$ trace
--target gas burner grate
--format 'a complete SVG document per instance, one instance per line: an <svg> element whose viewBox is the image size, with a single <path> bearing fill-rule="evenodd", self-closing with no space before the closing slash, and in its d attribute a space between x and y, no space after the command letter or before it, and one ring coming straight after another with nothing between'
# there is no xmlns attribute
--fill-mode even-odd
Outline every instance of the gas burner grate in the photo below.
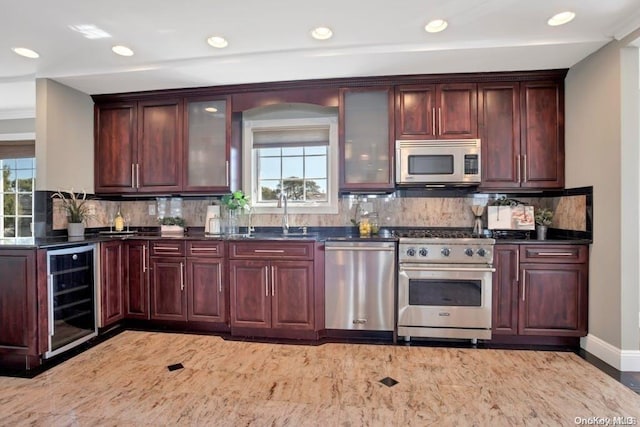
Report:
<svg viewBox="0 0 640 427"><path fill-rule="evenodd" d="M473 238L478 237L471 232L466 230L454 230L422 229L411 229L407 230L395 230L393 234L397 237L406 238L445 238L449 239L454 238Z"/></svg>

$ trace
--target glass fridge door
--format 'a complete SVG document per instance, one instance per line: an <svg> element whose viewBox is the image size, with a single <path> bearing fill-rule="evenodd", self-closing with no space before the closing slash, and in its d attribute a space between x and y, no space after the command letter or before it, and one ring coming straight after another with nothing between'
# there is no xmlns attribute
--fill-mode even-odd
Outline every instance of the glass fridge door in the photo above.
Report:
<svg viewBox="0 0 640 427"><path fill-rule="evenodd" d="M95 245L90 245L48 251L48 260L49 336L49 351L45 353L45 358L53 356L69 349L97 335L95 281Z"/></svg>

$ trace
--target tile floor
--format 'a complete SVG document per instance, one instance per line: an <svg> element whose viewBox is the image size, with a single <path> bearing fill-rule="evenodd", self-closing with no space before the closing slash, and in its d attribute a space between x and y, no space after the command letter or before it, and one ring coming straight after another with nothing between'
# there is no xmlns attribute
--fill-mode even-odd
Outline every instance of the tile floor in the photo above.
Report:
<svg viewBox="0 0 640 427"><path fill-rule="evenodd" d="M637 422L640 418L640 396L572 352L445 348L437 347L331 343L313 346L230 341L218 337L154 332L125 331L31 379L0 377L0 425L73 426L95 425L103 426L180 425L199 426L274 425L309 426L506 425L575 425L576 419L627 417ZM394 385L385 385L380 381L387 378L398 382Z"/></svg>

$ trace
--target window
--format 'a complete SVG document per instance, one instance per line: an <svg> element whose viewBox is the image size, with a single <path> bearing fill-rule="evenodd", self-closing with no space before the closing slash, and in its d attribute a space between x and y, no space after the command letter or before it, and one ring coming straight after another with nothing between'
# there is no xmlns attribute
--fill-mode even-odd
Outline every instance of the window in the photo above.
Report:
<svg viewBox="0 0 640 427"><path fill-rule="evenodd" d="M18 158L16 159L0 159L0 166L3 175L0 190L0 202L2 206L2 210L0 213L0 227L1 237L32 237L33 207L33 195L35 176L35 158Z"/></svg>
<svg viewBox="0 0 640 427"><path fill-rule="evenodd" d="M319 118L254 120L244 121L244 174L245 192L251 195L251 204L258 213L272 213L281 212L276 203L282 191L287 195L289 211L295 213L338 213L337 198L337 119L332 117Z"/></svg>

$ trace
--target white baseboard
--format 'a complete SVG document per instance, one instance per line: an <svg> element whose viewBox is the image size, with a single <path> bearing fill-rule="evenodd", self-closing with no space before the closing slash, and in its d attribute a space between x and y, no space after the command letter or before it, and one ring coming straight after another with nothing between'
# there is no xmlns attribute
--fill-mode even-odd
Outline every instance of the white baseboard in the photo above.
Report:
<svg viewBox="0 0 640 427"><path fill-rule="evenodd" d="M622 350L593 335L589 334L587 337L581 338L581 347L589 353L593 355L620 371L629 372L640 372L640 350Z"/></svg>

